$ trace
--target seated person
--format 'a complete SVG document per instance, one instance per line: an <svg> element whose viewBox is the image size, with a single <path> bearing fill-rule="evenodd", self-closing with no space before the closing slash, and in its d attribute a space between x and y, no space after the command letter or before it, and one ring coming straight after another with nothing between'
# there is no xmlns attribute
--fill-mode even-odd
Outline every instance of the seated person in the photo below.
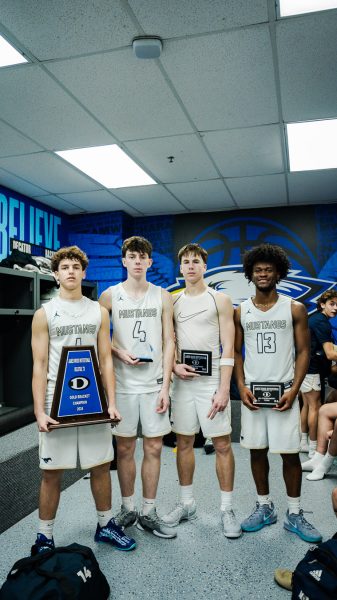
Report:
<svg viewBox="0 0 337 600"><path fill-rule="evenodd" d="M325 474L329 471L337 454L337 402L329 402L321 407L319 411L318 424L318 439L317 450L312 458L307 461L302 463L302 471L312 471L307 477L308 480L318 480L323 479Z"/></svg>
<svg viewBox="0 0 337 600"><path fill-rule="evenodd" d="M317 446L317 434L318 414L321 404L322 386L324 390L324 380L327 375L330 374L332 361L337 359L337 355L336 348L333 343L332 334L332 330L329 320L337 315L337 291L330 289L322 294L317 300L317 311L309 317L309 325L311 341L310 346L310 361L306 377L304 379L300 388L302 393L303 405L301 412L301 427L302 431L300 452L309 452L309 458L312 458Z"/></svg>

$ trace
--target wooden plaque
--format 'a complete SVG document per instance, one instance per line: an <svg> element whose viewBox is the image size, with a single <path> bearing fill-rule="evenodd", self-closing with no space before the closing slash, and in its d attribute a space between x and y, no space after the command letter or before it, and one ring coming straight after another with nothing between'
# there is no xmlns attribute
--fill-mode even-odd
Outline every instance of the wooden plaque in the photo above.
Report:
<svg viewBox="0 0 337 600"><path fill-rule="evenodd" d="M64 346L62 350L50 416L60 423L56 425L50 425L49 429L106 423L110 423L115 427L120 420L110 418L105 394L98 365L96 353L94 346Z"/></svg>

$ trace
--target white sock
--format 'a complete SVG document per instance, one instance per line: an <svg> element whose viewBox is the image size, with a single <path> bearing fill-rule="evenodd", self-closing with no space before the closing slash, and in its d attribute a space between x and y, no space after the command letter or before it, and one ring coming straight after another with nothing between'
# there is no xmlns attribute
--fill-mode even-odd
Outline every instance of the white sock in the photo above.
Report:
<svg viewBox="0 0 337 600"><path fill-rule="evenodd" d="M233 492L221 491L221 504L220 509L221 511L230 510L232 507L232 502Z"/></svg>
<svg viewBox="0 0 337 600"><path fill-rule="evenodd" d="M300 508L300 497L295 497L297 498L287 496L287 501L289 514L299 514Z"/></svg>
<svg viewBox="0 0 337 600"><path fill-rule="evenodd" d="M110 520L113 516L112 513L112 509L110 509L106 511L97 511L97 515L99 526L102 527L106 526Z"/></svg>
<svg viewBox="0 0 337 600"><path fill-rule="evenodd" d="M134 511L135 507L134 498L134 494L128 497L122 497L122 503L125 508L129 511Z"/></svg>
<svg viewBox="0 0 337 600"><path fill-rule="evenodd" d="M258 495L257 498L260 505L266 504L270 505L272 501L269 495L269 494L265 495Z"/></svg>
<svg viewBox="0 0 337 600"><path fill-rule="evenodd" d="M313 455L310 460L315 466L315 467L321 464L321 462L323 459L325 455L322 454L316 451L315 451Z"/></svg>
<svg viewBox="0 0 337 600"><path fill-rule="evenodd" d="M46 538L51 539L52 539L53 535L53 531L55 520L55 519L44 520L40 519L39 518L38 533L42 533Z"/></svg>
<svg viewBox="0 0 337 600"><path fill-rule="evenodd" d="M301 438L301 444L304 443L302 444L308 445L308 434L307 432L303 433L302 431Z"/></svg>
<svg viewBox="0 0 337 600"><path fill-rule="evenodd" d="M192 503L194 499L193 490L193 484L189 485L183 486L180 486L180 502L183 504L190 504Z"/></svg>
<svg viewBox="0 0 337 600"><path fill-rule="evenodd" d="M309 439L309 458L312 458L317 449L317 440L313 440Z"/></svg>
<svg viewBox="0 0 337 600"><path fill-rule="evenodd" d="M143 497L141 514L144 516L147 516L154 507L155 505L155 499L148 499Z"/></svg>
<svg viewBox="0 0 337 600"><path fill-rule="evenodd" d="M326 472L330 469L333 463L335 457L333 456L327 451L321 462L319 466L322 466Z"/></svg>

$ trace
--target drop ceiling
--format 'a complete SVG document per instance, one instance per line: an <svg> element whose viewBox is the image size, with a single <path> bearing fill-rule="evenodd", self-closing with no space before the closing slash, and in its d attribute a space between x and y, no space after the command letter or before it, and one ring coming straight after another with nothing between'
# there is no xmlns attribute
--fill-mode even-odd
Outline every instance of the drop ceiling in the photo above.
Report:
<svg viewBox="0 0 337 600"><path fill-rule="evenodd" d="M1 0L0 32L27 56L29 63L0 69L0 184L69 214L121 210L133 216L255 208L337 202L337 170L289 173L284 122L337 118L337 9L278 20L274 0L113 0L57 0ZM157 185L112 190L103 187L56 156L54 151L117 143L157 181ZM163 39L163 51L159 60L139 60L132 53L132 39L141 35L157 35Z"/></svg>

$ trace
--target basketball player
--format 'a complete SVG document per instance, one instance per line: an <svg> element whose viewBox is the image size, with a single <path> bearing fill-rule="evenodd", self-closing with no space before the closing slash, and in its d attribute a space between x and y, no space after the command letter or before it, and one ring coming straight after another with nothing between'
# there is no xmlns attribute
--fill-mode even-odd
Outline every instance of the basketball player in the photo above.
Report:
<svg viewBox="0 0 337 600"><path fill-rule="evenodd" d="M309 336L306 310L303 304L277 293L276 286L287 275L290 265L287 255L281 247L269 244L262 244L244 253L243 265L245 277L255 285L255 295L242 303L235 311L236 334L235 343L235 373L242 402L241 423L241 445L250 449L252 472L258 494L255 511L241 524L243 531L251 532L276 522L277 516L269 491L269 472L268 451L281 454L283 465L283 475L287 492L288 508L283 527L308 542L319 542L322 538L320 534L304 517L300 508L301 468L299 457L300 438L298 392L306 372L309 358ZM276 388L282 383L276 407L257 407L254 403L255 398L251 387L255 382ZM242 355L243 343L245 348L244 362Z"/></svg>
<svg viewBox="0 0 337 600"><path fill-rule="evenodd" d="M131 550L136 544L134 540L126 536L112 518L111 497L110 463L113 457L111 429L110 424L99 424L53 430L49 431L49 425L58 423L49 416L61 354L62 346L87 345L94 345L98 356L101 374L108 401L108 411L111 418L121 418L115 406L114 387L114 377L111 356L109 330L109 319L107 311L98 304L82 295L81 286L88 263L87 257L76 245L59 249L52 257L51 264L55 279L60 287L59 295L45 304L35 313L32 324L33 378L32 382L35 414L40 434L39 454L42 477L39 506L39 527L36 541L32 549L33 555L45 550L54 548L53 528L60 497L61 478L64 469L72 469L76 467L78 452L82 469L90 471L91 488L96 506L98 522L95 540L109 543L120 550Z"/></svg>
<svg viewBox="0 0 337 600"><path fill-rule="evenodd" d="M224 534L231 539L241 536L241 529L235 518L232 506L232 498L234 475L234 459L231 447L230 435L231 431L229 397L230 382L234 361L234 336L233 307L229 297L208 287L204 280L207 261L207 251L198 245L190 243L180 249L178 256L181 272L185 280L186 289L174 296L174 318L177 347L177 362L174 366L174 380L172 390L172 429L177 433L177 465L180 487L180 497L177 506L162 519L170 526L176 526L182 521L194 518L196 513L196 505L193 494L193 479L195 464L193 445L195 437L201 427L204 437L212 439L216 455L216 472L221 492L221 517ZM182 350L203 353L208 352L212 370L204 375L200 375L190 364L186 364L182 357Z"/></svg>
<svg viewBox="0 0 337 600"><path fill-rule="evenodd" d="M114 430L117 440L117 466L122 498L121 510L116 519L120 526L127 527L136 523L139 529L148 531L161 538L174 538L177 532L164 526L156 511L155 502L159 479L162 442L162 437L171 431L168 413L169 399L169 389L174 353L173 313L171 296L167 291L147 281L146 274L152 263L152 245L147 239L138 236L134 236L125 240L122 246L122 262L127 271L127 281L110 287L101 294L100 303L110 311L113 330L112 350L116 376L116 401L118 409L123 415L123 420ZM139 419L142 427L144 456L141 470L143 493L142 507L138 515L134 500L136 469L134 457Z"/></svg>

